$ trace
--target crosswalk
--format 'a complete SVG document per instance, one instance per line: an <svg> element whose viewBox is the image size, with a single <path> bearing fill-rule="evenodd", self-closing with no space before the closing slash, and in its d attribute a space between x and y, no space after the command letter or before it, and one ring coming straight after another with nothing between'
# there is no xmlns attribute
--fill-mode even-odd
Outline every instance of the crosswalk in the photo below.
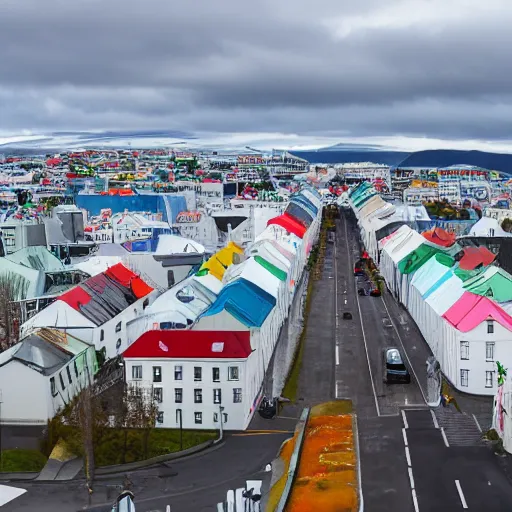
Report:
<svg viewBox="0 0 512 512"><path fill-rule="evenodd" d="M226 501L217 504L217 512L260 512L260 505L262 481L260 480L246 480L246 488L239 488L235 490L231 490L227 491Z"/></svg>

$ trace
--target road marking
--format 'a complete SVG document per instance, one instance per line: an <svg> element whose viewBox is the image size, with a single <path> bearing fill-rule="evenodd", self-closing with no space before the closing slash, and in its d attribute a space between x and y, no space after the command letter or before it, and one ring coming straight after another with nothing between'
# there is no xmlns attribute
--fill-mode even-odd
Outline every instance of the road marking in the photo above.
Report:
<svg viewBox="0 0 512 512"><path fill-rule="evenodd" d="M441 427L441 433L446 447L449 447L449 444L445 433L444 428Z"/></svg>
<svg viewBox="0 0 512 512"><path fill-rule="evenodd" d="M335 356L336 354L336 365L339 365L339 347L340 346L336 345Z"/></svg>
<svg viewBox="0 0 512 512"><path fill-rule="evenodd" d="M405 446L408 446L408 441L407 437L406 430L405 428L402 428L402 430L404 441Z"/></svg>
<svg viewBox="0 0 512 512"><path fill-rule="evenodd" d="M423 398L426 404L428 404L428 402L423 391L423 389L417 376L413 366L410 360L398 330L390 314L386 303L383 296L380 297L384 305L391 323L396 333L401 345L412 372L415 378Z"/></svg>
<svg viewBox="0 0 512 512"><path fill-rule="evenodd" d="M455 480L455 484L457 488L462 505L463 509L468 509L468 508L462 489L459 480Z"/></svg>
<svg viewBox="0 0 512 512"><path fill-rule="evenodd" d="M408 422L407 420L405 411L402 408L401 412L405 429L409 428L408 427Z"/></svg>
<svg viewBox="0 0 512 512"><path fill-rule="evenodd" d="M346 306L347 302L347 299L344 299L344 303Z"/></svg>
<svg viewBox="0 0 512 512"><path fill-rule="evenodd" d="M479 423L477 418L476 417L474 413L473 415L472 415L475 422L479 431L481 432L479 433L482 433L482 429Z"/></svg>
<svg viewBox="0 0 512 512"><path fill-rule="evenodd" d="M412 495L415 512L419 512L419 508L418 503L416 492L413 488L412 490Z"/></svg>
<svg viewBox="0 0 512 512"><path fill-rule="evenodd" d="M432 417L435 429L439 429L439 425L437 419L437 418L433 410L431 408L430 410Z"/></svg>
<svg viewBox="0 0 512 512"><path fill-rule="evenodd" d="M339 322L338 299L338 283L337 260L337 246L336 241L335 239L334 248L334 265L335 287L335 320L336 330L335 337L337 341L338 333Z"/></svg>
<svg viewBox="0 0 512 512"><path fill-rule="evenodd" d="M341 381L336 381L335 384L335 397L338 398L339 398L339 390L338 386Z"/></svg>
<svg viewBox="0 0 512 512"><path fill-rule="evenodd" d="M412 466L411 461L409 448L406 446L405 448L407 463L410 468Z"/></svg>
<svg viewBox="0 0 512 512"><path fill-rule="evenodd" d="M368 368L373 392L377 415L380 417L381 416L376 391L374 380L371 368L367 343L365 332L363 324L361 310L357 290L357 284L358 283L354 282L354 286L357 306L359 314L359 318L362 331L365 349ZM351 254L348 242L348 236L347 223L344 217L345 234L346 238L345 238L347 250L347 255ZM351 259L350 257L346 259L350 270L351 264Z"/></svg>
<svg viewBox="0 0 512 512"><path fill-rule="evenodd" d="M410 485L412 490L416 489L415 488L414 480L412 470L411 466L410 468L409 466L408 470L410 481Z"/></svg>

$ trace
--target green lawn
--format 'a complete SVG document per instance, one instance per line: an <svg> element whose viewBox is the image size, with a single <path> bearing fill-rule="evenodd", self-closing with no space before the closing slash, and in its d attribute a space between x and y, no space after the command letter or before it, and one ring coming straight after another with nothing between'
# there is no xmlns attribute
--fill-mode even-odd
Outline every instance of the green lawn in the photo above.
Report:
<svg viewBox="0 0 512 512"><path fill-rule="evenodd" d="M47 458L38 450L19 449L13 449L11 450L6 450L2 451L2 458L1 471L6 472L40 472L47 462Z"/></svg>
<svg viewBox="0 0 512 512"><path fill-rule="evenodd" d="M147 453L145 453L144 441L145 431L138 429L117 429L105 428L96 432L94 441L95 451L95 459L97 467L139 461L157 456L180 451L180 436L179 429L161 429L157 428L150 430L147 446ZM70 426L61 426L55 434L55 437L60 437L66 442L70 450L78 456L83 456L83 445L78 430ZM218 431L188 430L183 430L183 450L189 448L218 437Z"/></svg>

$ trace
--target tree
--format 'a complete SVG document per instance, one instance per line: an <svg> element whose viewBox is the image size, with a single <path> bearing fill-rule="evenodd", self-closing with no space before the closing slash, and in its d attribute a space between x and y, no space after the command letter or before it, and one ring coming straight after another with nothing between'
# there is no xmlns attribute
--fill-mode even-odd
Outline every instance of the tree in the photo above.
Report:
<svg viewBox="0 0 512 512"><path fill-rule="evenodd" d="M28 280L18 273L8 272L0 276L0 339L1 351L5 350L19 341L19 330L21 315L21 309L18 301L25 298L30 284Z"/></svg>
<svg viewBox="0 0 512 512"><path fill-rule="evenodd" d="M509 233L512 232L512 218L505 218L502 223L501 226L503 230Z"/></svg>

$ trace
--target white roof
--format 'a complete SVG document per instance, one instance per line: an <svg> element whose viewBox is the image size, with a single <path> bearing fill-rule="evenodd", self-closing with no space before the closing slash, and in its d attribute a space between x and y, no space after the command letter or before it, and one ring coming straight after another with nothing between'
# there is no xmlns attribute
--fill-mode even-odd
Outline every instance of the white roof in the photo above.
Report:
<svg viewBox="0 0 512 512"><path fill-rule="evenodd" d="M508 233L501 228L501 226L497 220L493 218L484 216L477 222L473 226L469 231L468 236L489 237L508 237L512 236L512 233ZM494 232L490 231L494 229Z"/></svg>
<svg viewBox="0 0 512 512"><path fill-rule="evenodd" d="M93 256L89 258L80 262L74 264L73 268L84 272L88 274L92 277L104 272L110 267L122 262L123 258L119 256Z"/></svg>
<svg viewBox="0 0 512 512"><path fill-rule="evenodd" d="M223 283L226 284L235 280L238 278L242 278L254 284L277 298L282 281L272 274L266 269L251 257L246 260L242 263L238 265L231 265L226 271L223 277Z"/></svg>
<svg viewBox="0 0 512 512"><path fill-rule="evenodd" d="M438 281L446 274L450 272L450 268L439 262L435 256L433 256L414 273L411 283L420 293L422 296Z"/></svg>
<svg viewBox="0 0 512 512"><path fill-rule="evenodd" d="M70 306L65 301L57 300L51 304L24 323L22 327L25 334L28 329L42 327L71 328L95 328L96 325Z"/></svg>
<svg viewBox="0 0 512 512"><path fill-rule="evenodd" d="M159 235L158 244L154 255L165 255L191 253L200 253L204 254L205 250L204 246L190 239L176 235Z"/></svg>
<svg viewBox="0 0 512 512"><path fill-rule="evenodd" d="M451 277L447 280L427 297L426 301L439 316L442 316L463 294L465 292L462 280L452 273Z"/></svg>

